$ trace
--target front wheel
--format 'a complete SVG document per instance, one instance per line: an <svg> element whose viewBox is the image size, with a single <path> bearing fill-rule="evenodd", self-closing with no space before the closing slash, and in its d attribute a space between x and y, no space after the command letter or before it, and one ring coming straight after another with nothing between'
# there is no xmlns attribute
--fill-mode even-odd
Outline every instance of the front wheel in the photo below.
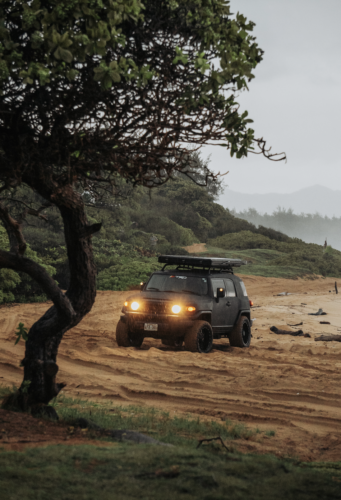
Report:
<svg viewBox="0 0 341 500"><path fill-rule="evenodd" d="M249 319L245 316L241 316L238 321L236 325L233 329L229 337L230 344L231 346L244 348L245 347L249 347L251 342L251 328Z"/></svg>
<svg viewBox="0 0 341 500"><path fill-rule="evenodd" d="M213 344L213 333L211 325L207 322L197 320L199 321L194 321L193 325L185 335L185 348L192 352L207 353L211 351Z"/></svg>
<svg viewBox="0 0 341 500"><path fill-rule="evenodd" d="M119 320L116 330L116 340L119 347L141 347L141 346L143 342L143 337L133 338L130 335L128 325L121 320Z"/></svg>

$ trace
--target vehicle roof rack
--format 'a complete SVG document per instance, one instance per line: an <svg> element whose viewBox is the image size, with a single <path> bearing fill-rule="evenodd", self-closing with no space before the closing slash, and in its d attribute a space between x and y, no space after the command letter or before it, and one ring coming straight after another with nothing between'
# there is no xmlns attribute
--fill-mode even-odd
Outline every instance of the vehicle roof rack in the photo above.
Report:
<svg viewBox="0 0 341 500"><path fill-rule="evenodd" d="M158 258L158 262L164 264L162 270L165 270L166 267L170 265L178 265L177 269L190 270L190 269L199 268L208 270L210 272L214 270L221 272L228 272L233 273L233 267L239 267L246 264L246 262L239 259L220 258L183 256L169 255L160 255Z"/></svg>

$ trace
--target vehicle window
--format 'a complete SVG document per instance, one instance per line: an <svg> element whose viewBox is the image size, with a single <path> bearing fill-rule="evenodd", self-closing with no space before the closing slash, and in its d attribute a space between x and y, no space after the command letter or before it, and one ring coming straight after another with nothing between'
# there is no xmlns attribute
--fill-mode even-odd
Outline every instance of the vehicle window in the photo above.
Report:
<svg viewBox="0 0 341 500"><path fill-rule="evenodd" d="M199 295L207 295L208 291L208 287L207 278L193 276L173 275L169 275L153 274L147 285L146 290L154 291L175 292L191 293Z"/></svg>
<svg viewBox="0 0 341 500"><path fill-rule="evenodd" d="M243 282L240 282L241 289L242 289L244 297L245 296L247 296L247 293L245 285Z"/></svg>
<svg viewBox="0 0 341 500"><path fill-rule="evenodd" d="M229 297L235 297L236 295L235 287L233 281L229 279L225 279L226 289L226 296Z"/></svg>
<svg viewBox="0 0 341 500"><path fill-rule="evenodd" d="M222 289L226 290L225 284L223 279L212 279L211 282L213 290L213 294L216 299L217 297L217 288L224 288Z"/></svg>

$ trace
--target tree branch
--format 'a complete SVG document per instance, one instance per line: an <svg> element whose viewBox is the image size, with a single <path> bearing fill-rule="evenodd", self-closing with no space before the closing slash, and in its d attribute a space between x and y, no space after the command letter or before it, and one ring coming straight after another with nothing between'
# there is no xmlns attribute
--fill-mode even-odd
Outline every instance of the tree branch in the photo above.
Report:
<svg viewBox="0 0 341 500"><path fill-rule="evenodd" d="M25 240L21 231L21 225L16 220L11 217L7 208L0 201L0 218L3 223L8 235L10 243L10 252L14 254L21 255L25 253L27 246Z"/></svg>
<svg viewBox="0 0 341 500"><path fill-rule="evenodd" d="M16 203L19 203L25 206L26 208L20 217L21 221L25 220L26 216L28 215L32 215L42 219L46 221L48 220L46 216L42 215L40 212L52 206L52 204L48 202L47 202L38 209L34 209L31 207L26 203L21 200L16 199L11 197L9 201Z"/></svg>
<svg viewBox="0 0 341 500"><path fill-rule="evenodd" d="M27 274L40 285L43 290L53 302L59 314L71 321L76 315L72 305L69 299L61 290L53 279L42 266L27 258L20 255L14 255L13 253L0 250L0 268L7 268L16 271L24 272Z"/></svg>

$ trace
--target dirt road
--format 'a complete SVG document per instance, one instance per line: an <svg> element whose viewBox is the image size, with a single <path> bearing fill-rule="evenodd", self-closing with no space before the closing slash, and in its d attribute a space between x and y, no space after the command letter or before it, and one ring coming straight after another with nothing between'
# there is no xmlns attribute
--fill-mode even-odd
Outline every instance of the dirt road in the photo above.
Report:
<svg viewBox="0 0 341 500"><path fill-rule="evenodd" d="M228 340L215 341L213 351L207 355L174 350L161 345L160 341L146 339L141 349L116 347L115 329L123 302L132 292L99 292L92 312L75 328L66 334L60 348L58 380L67 383L65 394L85 398L113 400L116 404L132 404L156 406L173 414L186 413L212 419L230 419L258 429L275 431L275 436L269 437L262 433L237 443L241 450L266 452L270 451L282 455L298 456L306 460L341 460L341 343L333 342L326 343L313 341L318 333L341 333L341 295L334 294L334 279L302 280L288 280L268 278L245 277L248 294L256 306L253 311L254 323L252 344L249 349L230 348ZM0 385L19 384L22 378L22 369L19 364L24 352L24 341L14 346L15 336L14 331L20 321L29 327L47 308L50 304L31 304L0 308ZM287 323L296 324L302 322L302 330L313 338L280 336L270 333L269 326L289 329ZM308 316L309 312L314 312L322 307L327 316ZM274 296L279 292L289 292L294 295ZM329 321L331 325L320 325L321 320Z"/></svg>

